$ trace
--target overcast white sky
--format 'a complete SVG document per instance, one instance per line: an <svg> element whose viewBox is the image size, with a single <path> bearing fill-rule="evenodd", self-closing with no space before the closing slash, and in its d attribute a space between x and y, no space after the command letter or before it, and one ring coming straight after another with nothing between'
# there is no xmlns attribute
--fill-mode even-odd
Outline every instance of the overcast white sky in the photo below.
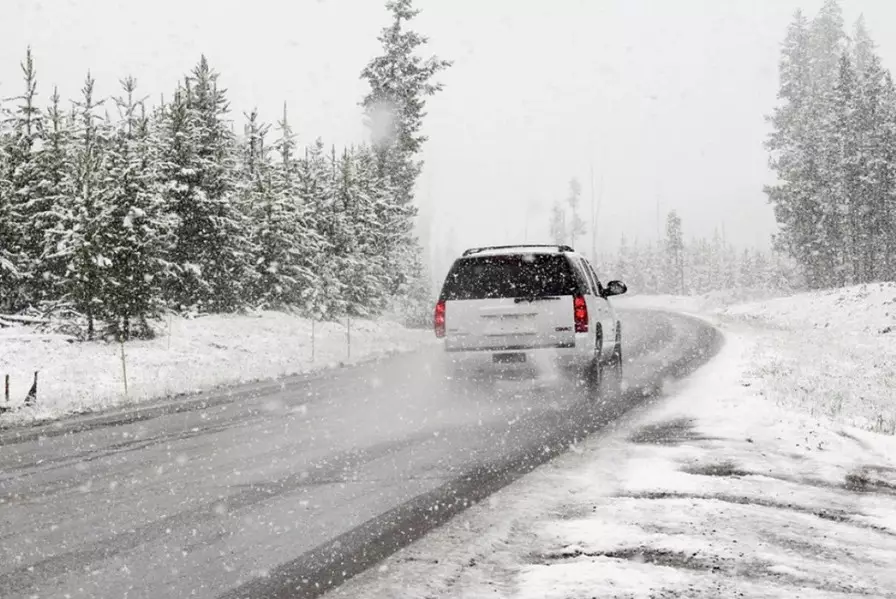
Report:
<svg viewBox="0 0 896 599"><path fill-rule="evenodd" d="M432 201L435 237L442 239L453 226L458 246L521 241L527 202L541 203L543 212L530 220L530 241L547 239L547 206L565 193L570 176L579 176L589 202L589 169L593 164L596 188L604 180L598 231L602 248L615 247L621 234L644 240L656 237L656 200L663 212L676 207L683 218L686 235L707 235L724 226L728 238L740 245L765 245L775 225L761 187L768 179L764 119L776 100L778 48L793 10L800 7L813 16L822 0L421 0L417 28L431 37L430 50L456 63L442 78L446 91L430 101L421 198ZM358 103L366 88L357 74L378 48L377 33L388 20L380 0L155 0L150 3L121 0L3 0L0 28L0 96L20 92L18 64L28 43L34 48L42 96L56 83L64 97L74 97L88 67L97 79L100 93L113 94L119 77L133 73L148 96L168 93L204 52L227 86L236 116L256 105L266 119L276 119L285 100L300 138L305 143L318 136L338 146L364 139ZM847 23L863 12L887 66L896 66L896 3L891 0L842 0Z"/></svg>

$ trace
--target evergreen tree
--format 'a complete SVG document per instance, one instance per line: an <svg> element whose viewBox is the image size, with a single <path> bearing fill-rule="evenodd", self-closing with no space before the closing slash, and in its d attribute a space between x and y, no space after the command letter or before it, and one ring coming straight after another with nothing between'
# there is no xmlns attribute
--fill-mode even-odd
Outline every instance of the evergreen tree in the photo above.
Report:
<svg viewBox="0 0 896 599"><path fill-rule="evenodd" d="M70 196L62 198L60 227L51 231L51 243L56 249L57 256L64 261L66 269L60 284L61 299L68 302L87 319L89 340L94 337L96 321L104 315L103 280L112 263L104 245L104 231L109 219L107 191L105 187L108 177L105 155L109 134L97 112L102 106L94 97L94 80L88 73L83 87L80 101L74 104L75 120L71 151L62 186Z"/></svg>
<svg viewBox="0 0 896 599"><path fill-rule="evenodd" d="M439 89L428 79L448 63L421 61L398 47L389 59L405 65L395 89L401 91L402 113L393 141L326 154L319 140L300 158L285 113L273 145L267 143L268 130L252 112L242 140L234 136L225 95L204 56L171 97L148 111L132 77L122 81L123 95L115 100L118 114L111 114L95 96L93 79L88 75L79 99L65 112L55 91L46 111L37 107L36 78L30 51L22 65L26 90L3 108L0 130L0 309L14 311L34 304L50 310L72 308L86 318L91 339L106 322L122 340L151 333L148 322L167 306L184 311L234 311L248 305L285 309L296 308L320 318L378 315L391 304L423 321L429 319L429 286L413 230L412 182L399 164L413 165L423 140L419 130L424 98ZM410 17L408 1L391 3L400 25L391 40L403 43L420 38L400 26Z"/></svg>
<svg viewBox="0 0 896 599"><path fill-rule="evenodd" d="M755 287L761 282L757 280L757 273L755 272L753 260L749 250L745 249L741 255L740 270L740 283L745 288L751 288Z"/></svg>
<svg viewBox="0 0 896 599"><path fill-rule="evenodd" d="M720 285L723 290L735 290L743 287L740 277L741 271L739 256L736 249L725 241L723 236L723 241L724 247L722 259L722 276Z"/></svg>
<svg viewBox="0 0 896 599"><path fill-rule="evenodd" d="M871 65L871 61L876 57L876 46L869 34L865 21L864 16L860 15L855 24L852 42L852 48L855 68L858 73L864 73Z"/></svg>
<svg viewBox="0 0 896 599"><path fill-rule="evenodd" d="M827 0L819 14L810 24L798 12L788 31L781 53L779 104L770 118L773 130L766 145L771 152L771 165L778 175L778 182L766 189L781 228L775 243L801 264L810 287L817 288L860 277L853 260L864 243L862 223L867 195L861 189L865 167L863 124L856 121L860 98L855 69L845 53L842 14L836 0ZM859 39L861 59L865 65L872 49L865 40ZM857 38L864 36L864 27L858 27Z"/></svg>
<svg viewBox="0 0 896 599"><path fill-rule="evenodd" d="M203 56L166 109L162 159L162 177L168 181L166 201L178 220L172 260L179 268L180 274L170 291L172 303L183 309L218 312L232 312L243 307L253 277L251 231L247 218L237 201L236 158L235 138L226 119L229 110L224 90L218 88L218 77Z"/></svg>
<svg viewBox="0 0 896 599"><path fill-rule="evenodd" d="M559 245L567 244L567 227L565 209L560 201L556 201L552 206L549 224L550 230L550 236L553 242Z"/></svg>
<svg viewBox="0 0 896 599"><path fill-rule="evenodd" d="M0 310L11 311L23 302L20 294L22 289L21 282L22 276L17 266L20 260L17 248L11 241L17 236L15 207L12 201L12 187L8 179L4 176L0 176L0 289L6 290L0 297ZM0 172L6 173L8 158L4 147L0 146Z"/></svg>
<svg viewBox="0 0 896 599"><path fill-rule="evenodd" d="M247 117L240 153L239 176L239 205L246 209L251 223L253 245L257 253L254 259L254 265L257 275L248 295L253 303L265 308L278 308L285 305L284 299L290 296L292 289L292 280L281 269L288 266L289 247L293 244L284 228L284 207L275 196L272 165L270 159L271 148L264 142L270 126L259 121L256 108Z"/></svg>
<svg viewBox="0 0 896 599"><path fill-rule="evenodd" d="M379 168L386 174L395 190L396 200L403 204L410 203L414 196L414 184L423 164L415 159L427 138L421 132L427 98L442 90L442 84L432 81L436 75L450 66L451 62L432 56L424 60L416 52L429 41L427 37L407 28L407 24L421 12L413 8L412 0L388 0L385 7L391 12L392 23L383 29L378 39L382 45L383 53L369 62L360 75L371 86L362 103L372 135Z"/></svg>
<svg viewBox="0 0 896 599"><path fill-rule="evenodd" d="M354 223L354 274L353 278L354 296L349 298L350 312L357 316L371 316L382 312L386 307L386 301L389 294L389 265L380 251L388 234L388 223L395 218L402 219L403 214L393 215L390 208L399 208L392 203L390 195L379 186L376 177L376 157L369 147L363 146L352 155L356 176L356 188L351 203L347 208L350 222ZM427 288L425 295L416 298L421 308L425 306L430 292ZM413 311L412 306L407 309Z"/></svg>
<svg viewBox="0 0 896 599"><path fill-rule="evenodd" d="M805 207L808 222L804 229L809 230L808 245L815 284L823 288L839 283L846 274L844 248L847 242L843 234L848 231L845 216L849 211L843 192L845 188L843 154L838 148L837 132L843 127L841 117L845 106L852 102L851 93L854 75L848 60L843 59L845 37L841 10L836 0L826 0L819 13L810 25L808 37L812 94L809 98L804 140L804 160L809 163L809 170L800 181L800 185L810 190L809 201L811 205ZM797 218L806 218L798 213Z"/></svg>
<svg viewBox="0 0 896 599"><path fill-rule="evenodd" d="M633 271L632 264L631 248L629 246L625 235L623 234L620 239L618 254L615 266L616 277L624 281L630 281L630 275Z"/></svg>
<svg viewBox="0 0 896 599"><path fill-rule="evenodd" d="M863 171L861 141L862 134L859 120L856 75L848 54L844 52L841 56L837 83L831 93L832 113L825 129L827 142L831 149L830 169L826 177L831 186L819 195L822 200L822 216L823 253L825 257L826 285L833 285L839 282L851 283L860 279L856 268L861 238L864 234L861 224L863 207L863 199L860 179Z"/></svg>
<svg viewBox="0 0 896 599"><path fill-rule="evenodd" d="M665 263L665 255L663 251L662 244L656 244L650 241L644 250L642 257L642 261L644 277L644 284L643 289L645 293L660 293L666 291Z"/></svg>
<svg viewBox="0 0 896 599"><path fill-rule="evenodd" d="M853 272L858 283L889 277L887 265L892 258L887 248L887 238L894 225L888 204L896 191L896 180L893 176L896 156L894 130L896 122L896 100L892 93L892 83L869 39L864 45L864 57L859 52L860 47L856 47L856 64L862 63L863 68L857 72L855 111L851 125L857 128L851 133L855 137L857 201L852 214L857 232L855 243Z"/></svg>
<svg viewBox="0 0 896 599"><path fill-rule="evenodd" d="M644 254L644 250L636 239L632 244L628 253L631 259L627 260L628 268L627 272L618 274L619 278L625 282L629 288L636 292L642 292L645 288L645 272L644 268L645 264ZM619 259L624 261L624 258Z"/></svg>
<svg viewBox="0 0 896 599"><path fill-rule="evenodd" d="M414 309L421 312L429 309L429 297L422 292L430 286L421 262L421 251L412 230L417 211L412 206L415 184L424 164L418 157L426 138L422 131L426 100L442 89L442 84L434 81L436 75L450 66L451 62L432 56L425 59L416 53L428 42L427 38L406 27L420 12L413 8L412 0L387 0L386 7L391 14L391 24L383 29L379 37L383 52L369 62L361 72L361 78L367 81L371 91L362 99L367 125L371 131L378 178L388 183L387 188L391 190L393 203L404 209L401 222L393 222L395 234L390 237L395 240L386 250L393 266L389 271L392 280L389 285L398 295L413 288L422 303Z"/></svg>
<svg viewBox="0 0 896 599"><path fill-rule="evenodd" d="M711 239L701 238L692 239L683 245L684 269L688 274L684 288L686 294L699 295L717 291L762 290L768 293L784 293L803 288L804 284L792 260L778 253L765 253L756 249L739 251L727 242L716 232ZM674 270L668 249L670 244L666 242L660 252L651 243L644 249L635 244L632 250L627 250L625 242L621 244L615 256L604 261L617 265L625 262L624 255L631 255L632 273L621 277L628 285L632 293L660 294L671 293L681 293L681 284L668 274Z"/></svg>
<svg viewBox="0 0 896 599"><path fill-rule="evenodd" d="M569 239L570 245L575 246L577 238L585 233L586 229L586 225L579 213L579 208L581 200L581 186L579 182L576 178L572 178L569 183L569 194L567 198L567 203L570 209L570 218L566 234Z"/></svg>
<svg viewBox="0 0 896 599"><path fill-rule="evenodd" d="M320 242L316 252L308 256L310 269L316 274L316 284L304 292L303 302L309 315L320 320L336 317L344 313L341 297L343 290L343 284L339 277L338 266L334 258L333 187L335 176L332 165L324 154L323 142L319 139L306 150L305 158L300 162L298 172L298 191L304 204L308 209L308 218L307 223L314 231L317 238Z"/></svg>
<svg viewBox="0 0 896 599"><path fill-rule="evenodd" d="M829 90L837 80L840 60L846 37L844 31L844 22L841 9L837 0L825 0L818 14L809 27L809 37L810 68L813 84L817 92L825 90Z"/></svg>
<svg viewBox="0 0 896 599"><path fill-rule="evenodd" d="M877 172L876 179L878 186L874 199L874 213L876 236L874 264L879 268L874 272L875 278L891 281L896 280L896 88L889 72L885 72L882 94L881 128L877 129L875 140L878 147L878 159L874 164Z"/></svg>
<svg viewBox="0 0 896 599"><path fill-rule="evenodd" d="M303 295L317 283L310 265L309 254L316 252L320 244L314 232L308 225L303 202L298 190L298 168L295 156L296 148L295 137L289 124L284 105L284 114L278 125L279 136L272 146L280 160L270 164L264 138L267 130L258 126L255 113L250 117L248 140L257 147L249 154L255 157L247 162L257 162L254 167L247 167L247 171L256 173L248 180L253 183L248 188L256 238L254 242L258 252L255 300L258 305L267 308L302 307Z"/></svg>
<svg viewBox="0 0 896 599"><path fill-rule="evenodd" d="M12 309L20 308L35 298L35 275L39 276L44 228L40 217L46 210L46 204L40 193L40 150L43 140L43 115L37 104L37 90L36 72L30 47L20 68L25 82L22 94L11 99L15 104L4 117L4 124L7 132L3 140L4 151L3 172L0 176L4 183L3 190L7 224L4 237L6 272L15 274L3 288L10 291L8 300Z"/></svg>
<svg viewBox="0 0 896 599"><path fill-rule="evenodd" d="M158 316L163 309L162 294L165 284L174 274L168 258L174 239L174 220L168 213L158 178L157 163L151 138L149 122L142 101L135 98L136 79L129 77L121 81L124 96L114 99L120 116L115 126L107 154L104 187L104 198L108 205L108 220L102 230L100 245L104 248L111 263L102 280L104 309L110 318L120 339L129 339L138 324L137 336L145 336L151 333L147 319Z"/></svg>
<svg viewBox="0 0 896 599"><path fill-rule="evenodd" d="M706 239L693 239L688 245L686 249L686 253L688 261L688 267L689 279L688 277L689 290L693 293L700 294L708 292L713 288L712 255L712 250Z"/></svg>
<svg viewBox="0 0 896 599"><path fill-rule="evenodd" d="M666 273L668 282L666 286L667 291L684 294L684 249L682 225L681 219L674 210L667 215L665 248L667 259Z"/></svg>
<svg viewBox="0 0 896 599"><path fill-rule="evenodd" d="M36 226L41 230L40 268L35 277L34 299L42 303L55 301L64 285L67 262L60 254L54 242L62 237L66 224L68 204L74 196L71 188L67 170L71 163L70 154L72 150L73 122L69 115L62 110L58 90L54 88L46 114L44 137L44 147L41 155L39 194L43 202L43 211L35 215Z"/></svg>

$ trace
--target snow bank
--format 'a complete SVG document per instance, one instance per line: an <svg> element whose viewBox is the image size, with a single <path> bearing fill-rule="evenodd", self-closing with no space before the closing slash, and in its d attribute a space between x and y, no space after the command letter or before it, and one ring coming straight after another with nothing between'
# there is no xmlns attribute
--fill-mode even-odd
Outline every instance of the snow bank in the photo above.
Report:
<svg viewBox="0 0 896 599"><path fill-rule="evenodd" d="M781 406L767 398L766 379L754 377L756 346L764 332L744 323L725 323L726 344L720 355L692 378L672 386L672 396L619 423L617 429L590 440L461 514L440 530L395 554L378 568L353 579L331 594L340 597L486 597L512 598L621 597L801 597L890 596L896 584L896 438L828 422Z"/></svg>
<svg viewBox="0 0 896 599"><path fill-rule="evenodd" d="M754 350L752 374L763 381L766 395L779 405L797 408L816 416L878 432L896 435L896 284L885 283L809 293L726 308L717 313L720 323L749 323L760 337Z"/></svg>
<svg viewBox="0 0 896 599"><path fill-rule="evenodd" d="M613 301L619 308L640 309L661 309L704 316L719 326L745 324L752 326L757 336L751 373L765 382L765 391L776 404L799 409L815 416L877 432L896 434L896 292L895 283L879 283L740 303L734 300L750 296L751 292L721 293L693 297L681 296L640 296L624 297Z"/></svg>
<svg viewBox="0 0 896 599"><path fill-rule="evenodd" d="M346 322L315 323L315 348L312 357L312 324L309 320L278 312L263 312L253 315L215 315L193 319L175 318L159 327L159 337L150 341L133 341L124 345L128 384L127 397L124 391L121 346L116 343L94 342L72 342L63 335L40 335L31 333L27 326L14 326L0 329L0 375L9 374L11 378L11 405L20 405L30 389L34 371L40 371L37 405L0 416L0 425L54 418L67 414L102 409L126 403L203 390L216 386L282 376L353 362L396 351L409 350L433 340L430 331L410 330L390 321L351 320L349 354Z"/></svg>
<svg viewBox="0 0 896 599"><path fill-rule="evenodd" d="M729 307L723 313L761 320L773 325L795 330L814 328L832 328L838 332L862 332L874 334L894 333L892 340L896 340L896 283L877 283L800 294L788 297L772 299Z"/></svg>

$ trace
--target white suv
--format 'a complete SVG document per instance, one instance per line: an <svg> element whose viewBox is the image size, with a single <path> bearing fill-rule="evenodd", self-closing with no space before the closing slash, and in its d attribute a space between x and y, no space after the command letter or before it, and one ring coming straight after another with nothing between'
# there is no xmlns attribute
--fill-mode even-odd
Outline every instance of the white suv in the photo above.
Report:
<svg viewBox="0 0 896 599"><path fill-rule="evenodd" d="M476 248L468 250L451 266L435 309L434 324L436 336L444 339L444 349L455 378L469 369L500 371L558 366L574 370L588 384L600 384L605 366L611 365L616 369L617 381L621 378L622 352L621 324L607 298L627 292L621 281L612 281L604 288L589 262L567 245L525 245Z"/></svg>

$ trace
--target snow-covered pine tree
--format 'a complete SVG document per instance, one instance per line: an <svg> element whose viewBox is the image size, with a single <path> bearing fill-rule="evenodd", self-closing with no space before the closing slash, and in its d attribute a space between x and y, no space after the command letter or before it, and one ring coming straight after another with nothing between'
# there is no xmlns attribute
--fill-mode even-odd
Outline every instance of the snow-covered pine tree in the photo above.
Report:
<svg viewBox="0 0 896 599"><path fill-rule="evenodd" d="M837 284L845 274L843 269L844 219L847 209L837 191L841 170L840 159L836 146L836 132L839 127L836 87L844 74L842 58L846 41L842 12L837 0L826 0L818 14L810 24L808 34L810 89L800 142L803 148L802 157L805 166L797 185L808 192L808 204L801 206L796 218L807 221L801 228L808 232L807 247L810 266L816 286L822 287Z"/></svg>
<svg viewBox="0 0 896 599"><path fill-rule="evenodd" d="M322 140L317 139L315 143L305 149L305 157L298 164L298 192L304 205L307 209L307 223L313 230L320 242L316 254L308 256L310 270L315 273L315 285L304 292L303 302L305 311L312 317L319 320L331 319L343 314L341 297L344 290L334 257L333 229L334 229L332 208L334 175L333 167L325 153Z"/></svg>
<svg viewBox="0 0 896 599"><path fill-rule="evenodd" d="M572 178L569 183L569 190L567 198L567 203L570 209L570 216L567 228L567 236L571 245L574 247L578 238L586 232L586 226L585 222L580 215L581 191L581 185L576 178Z"/></svg>
<svg viewBox="0 0 896 599"><path fill-rule="evenodd" d="M105 199L108 204L108 219L101 232L101 244L111 262L102 279L104 308L119 339L126 340L134 336L143 337L152 334L147 319L158 316L164 308L163 293L166 284L175 273L168 259L174 240L175 220L168 211L159 181L158 164L143 101L135 97L137 82L132 76L121 80L123 95L115 99L119 114L108 148L105 167Z"/></svg>
<svg viewBox="0 0 896 599"><path fill-rule="evenodd" d="M638 268L642 274L644 283L641 291L648 294L665 292L663 256L662 243L657 244L651 241L646 244L641 255L641 261Z"/></svg>
<svg viewBox="0 0 896 599"><path fill-rule="evenodd" d="M389 290L388 264L379 250L387 234L388 222L394 218L390 213L390 198L383 194L376 175L376 156L368 146L362 146L351 153L349 157L353 166L352 193L346 197L349 202L346 206L348 221L352 225L353 249L351 256L352 283L348 298L350 314L358 316L376 316L385 309ZM343 165L343 171L348 167Z"/></svg>
<svg viewBox="0 0 896 599"><path fill-rule="evenodd" d="M451 62L434 56L424 59L416 53L428 42L427 38L406 27L421 12L414 8L411 0L387 0L386 7L391 14L392 22L382 30L378 39L382 46L383 53L369 62L362 71L361 76L370 85L370 90L362 101L368 126L371 130L374 149L378 158L378 166L389 178L399 203L406 204L413 200L415 183L423 164L416 158L427 138L421 133L427 98L442 90L442 84L432 81L437 74L451 66Z"/></svg>
<svg viewBox="0 0 896 599"><path fill-rule="evenodd" d="M305 298L321 285L318 274L313 268L316 258L322 250L324 241L315 228L312 208L305 202L300 187L300 164L297 148L296 137L289 122L285 103L283 115L277 126L278 136L273 145L279 159L275 162L272 175L272 192L279 217L277 221L282 235L288 236L290 243L282 246L282 262L278 269L283 284L287 285L287 291L281 299L284 304L300 310L306 309Z"/></svg>
<svg viewBox="0 0 896 599"><path fill-rule="evenodd" d="M846 39L842 10L837 0L825 0L820 10L809 26L808 36L810 59L809 63L813 84L823 89L831 89L836 82L840 66L840 61Z"/></svg>
<svg viewBox="0 0 896 599"><path fill-rule="evenodd" d="M666 263L665 271L666 277L666 290L670 293L685 294L685 275L684 271L685 265L684 248L682 222L676 211L674 210L667 214L665 243Z"/></svg>
<svg viewBox="0 0 896 599"><path fill-rule="evenodd" d="M628 264L628 271L622 279L633 293L644 293L646 288L644 266L644 249L636 238L632 243L628 252L629 256L627 260Z"/></svg>
<svg viewBox="0 0 896 599"><path fill-rule="evenodd" d="M169 309L192 309L190 298L197 296L202 286L201 273L198 266L186 259L191 250L189 236L200 226L201 220L193 205L194 187L196 183L196 160L190 132L187 91L180 85L174 93L170 102L160 104L152 118L153 138L157 149L159 182L162 188L165 203L174 221L174 236L170 256L174 276L164 285L164 300Z"/></svg>
<svg viewBox="0 0 896 599"><path fill-rule="evenodd" d="M781 85L779 96L781 103L770 118L773 128L766 147L772 152L771 165L778 173L778 182L766 189L781 227L777 243L801 263L813 288L829 285L842 276L843 217L842 194L837 192L841 169L840 158L834 135L838 127L835 87L840 79L845 37L841 12L836 0L827 0L818 15L810 24L798 12L788 31L783 48L779 72Z"/></svg>
<svg viewBox="0 0 896 599"><path fill-rule="evenodd" d="M896 87L888 70L884 76L882 105L883 111L881 119L883 124L879 130L876 142L881 149L880 159L876 164L879 171L876 177L879 187L874 201L878 207L875 211L875 216L879 224L880 236L876 247L881 259L874 262L880 266L876 273L881 280L896 281Z"/></svg>
<svg viewBox="0 0 896 599"><path fill-rule="evenodd" d="M724 290L735 290L740 288L740 269L739 256L736 248L728 242L723 233L722 239L724 248L722 258L722 273L721 288Z"/></svg>
<svg viewBox="0 0 896 599"><path fill-rule="evenodd" d="M413 232L413 223L417 211L412 208L415 184L424 164L418 157L426 138L422 131L426 100L442 89L442 84L434 81L436 75L450 66L451 62L433 56L423 59L417 52L428 42L427 38L408 28L407 24L420 12L413 8L412 0L387 0L386 7L391 14L392 23L382 30L378 39L382 46L382 54L371 60L361 72L361 78L368 82L371 91L362 99L367 125L371 129L373 150L377 158L378 177L387 182L394 202L401 207L408 207L405 213L406 223L396 223L400 241L387 250L393 267L388 272L392 278L389 287L395 290L418 290L429 289L429 281L421 262L421 250ZM414 310L421 313L430 309L428 293Z"/></svg>
<svg viewBox="0 0 896 599"><path fill-rule="evenodd" d="M756 248L753 253L751 261L755 279L760 287L764 287L768 286L772 288L776 287L778 282L774 280L774 266L769 260L769 258Z"/></svg>
<svg viewBox="0 0 896 599"><path fill-rule="evenodd" d="M712 261L712 251L705 237L697 239L692 239L689 245L690 264L688 271L690 274L689 288L692 293L701 294L705 293L711 290L713 284Z"/></svg>
<svg viewBox="0 0 896 599"><path fill-rule="evenodd" d="M549 223L549 231L552 241L557 244L564 244L568 243L568 232L565 209L562 203L558 200L552 205Z"/></svg>
<svg viewBox="0 0 896 599"><path fill-rule="evenodd" d="M66 225L68 205L74 195L70 186L72 180L68 175L68 169L72 163L70 159L74 123L70 115L62 110L58 89L54 88L46 114L44 129L44 145L41 155L39 193L43 203L43 211L35 215L35 219L42 230L42 249L40 257L40 270L36 273L35 284L38 294L37 301L52 304L60 297L68 263L55 246L55 241L61 239Z"/></svg>
<svg viewBox="0 0 896 599"><path fill-rule="evenodd" d="M294 137L285 118L280 124L282 137L270 148L265 141L269 126L259 123L257 110L248 115L242 156L241 187L243 203L250 211L254 235L253 243L256 250L255 268L257 274L252 295L253 303L261 307L280 309L291 306L296 306L307 278L303 269L299 245L302 239L297 209L299 205L295 198L293 153L295 148ZM269 157L272 147L280 152L282 164L274 165Z"/></svg>
<svg viewBox="0 0 896 599"><path fill-rule="evenodd" d="M362 306L352 306L353 302L360 300L352 289L363 268L356 260L355 223L351 222L350 211L356 207L358 193L355 164L348 151L344 150L341 156L337 156L335 147L331 147L329 158L331 173L329 192L330 196L326 206L328 210L323 215L328 223L327 227L331 248L330 258L342 289L336 307L336 314L354 314L353 308L364 310Z"/></svg>
<svg viewBox="0 0 896 599"><path fill-rule="evenodd" d="M40 155L43 143L43 114L37 103L37 87L36 72L30 46L21 65L24 87L21 94L9 100L15 104L8 109L3 119L6 132L3 141L5 159L3 163L4 171L0 176L4 183L8 224L4 241L6 260L12 263L8 271L18 275L10 281L9 294L12 309L22 308L27 303L35 303L39 298L37 283L41 269L40 261L44 243L43 238L45 228L41 217L47 210L46 202L40 192Z"/></svg>
<svg viewBox="0 0 896 599"><path fill-rule="evenodd" d="M864 73L870 66L871 59L876 55L876 46L869 34L865 20L864 15L860 15L855 23L851 43L851 47L853 58L853 63L857 73Z"/></svg>
<svg viewBox="0 0 896 599"><path fill-rule="evenodd" d="M107 150L109 132L104 128L103 119L97 114L102 105L94 97L94 78L88 73L81 91L81 99L74 103L75 120L69 162L65 170L65 178L61 186L66 192L59 203L61 215L59 227L50 231L50 243L59 259L64 260L66 268L58 290L63 301L67 302L87 319L89 340L94 337L96 321L104 316L104 280L111 265L111 260L104 245L104 231L109 221L108 175L105 154Z"/></svg>
<svg viewBox="0 0 896 599"><path fill-rule="evenodd" d="M170 302L181 309L216 312L232 312L242 308L249 294L247 288L254 272L252 265L251 227L238 202L237 194L235 137L227 120L229 109L224 90L218 87L218 75L203 56L165 110L165 123L162 147L162 174L167 183L167 203L178 219L175 243L171 259L181 271L170 290Z"/></svg>
<svg viewBox="0 0 896 599"><path fill-rule="evenodd" d="M5 173L0 178L0 289L6 290L0 297L0 309L5 312L14 310L16 306L21 304L24 299L21 294L21 277L17 265L20 259L17 249L12 242L17 233L15 208L12 199L12 188L6 176L8 159L5 144L0 142L0 173ZM7 133L0 123L0 139L5 140Z"/></svg>
<svg viewBox="0 0 896 599"><path fill-rule="evenodd" d="M883 67L871 41L861 22L857 23L855 58L857 81L854 123L859 129L856 133L857 161L860 167L857 186L860 191L861 204L854 206L860 210L853 215L859 228L854 269L858 282L869 282L886 277L888 259L886 239L889 229L894 225L889 216L888 201L896 190L893 170L896 166L893 161L896 156L894 123L896 123L896 106L888 88L889 74Z"/></svg>
<svg viewBox="0 0 896 599"><path fill-rule="evenodd" d="M270 126L259 121L257 109L253 109L247 116L240 148L239 181L239 205L245 210L251 224L252 242L255 252L253 263L256 272L251 285L247 290L247 299L251 304L264 308L283 308L294 291L294 283L288 273L290 248L295 241L284 227L290 216L283 213L291 206L282 204L274 189L273 168L270 157L271 149L265 142Z"/></svg>
<svg viewBox="0 0 896 599"><path fill-rule="evenodd" d="M741 255L740 262L740 283L743 288L750 289L757 287L761 281L757 280L757 274L755 271L755 267L754 262L748 249L744 249Z"/></svg>
<svg viewBox="0 0 896 599"><path fill-rule="evenodd" d="M810 23L798 10L788 29L782 48L779 69L780 88L778 94L779 104L768 119L773 128L765 145L770 152L770 165L777 175L778 182L765 188L779 225L778 244L803 265L812 280L821 284L821 267L817 262L817 243L816 232L821 219L820 210L815 198L817 163L813 147L818 144L812 121L814 85L811 66Z"/></svg>
<svg viewBox="0 0 896 599"><path fill-rule="evenodd" d="M631 255L632 251L623 232L620 239L617 255L613 269L615 273L614 277L624 281L630 284L633 268Z"/></svg>
<svg viewBox="0 0 896 599"><path fill-rule="evenodd" d="M847 284L857 282L861 276L858 271L860 248L865 232L862 226L862 213L864 209L864 198L861 179L863 175L863 150L860 146L863 124L859 119L856 74L849 55L845 50L840 57L837 81L830 93L828 120L824 121L825 144L829 149L828 170L824 178L830 183L820 195L822 199L822 247L825 258L826 285Z"/></svg>

